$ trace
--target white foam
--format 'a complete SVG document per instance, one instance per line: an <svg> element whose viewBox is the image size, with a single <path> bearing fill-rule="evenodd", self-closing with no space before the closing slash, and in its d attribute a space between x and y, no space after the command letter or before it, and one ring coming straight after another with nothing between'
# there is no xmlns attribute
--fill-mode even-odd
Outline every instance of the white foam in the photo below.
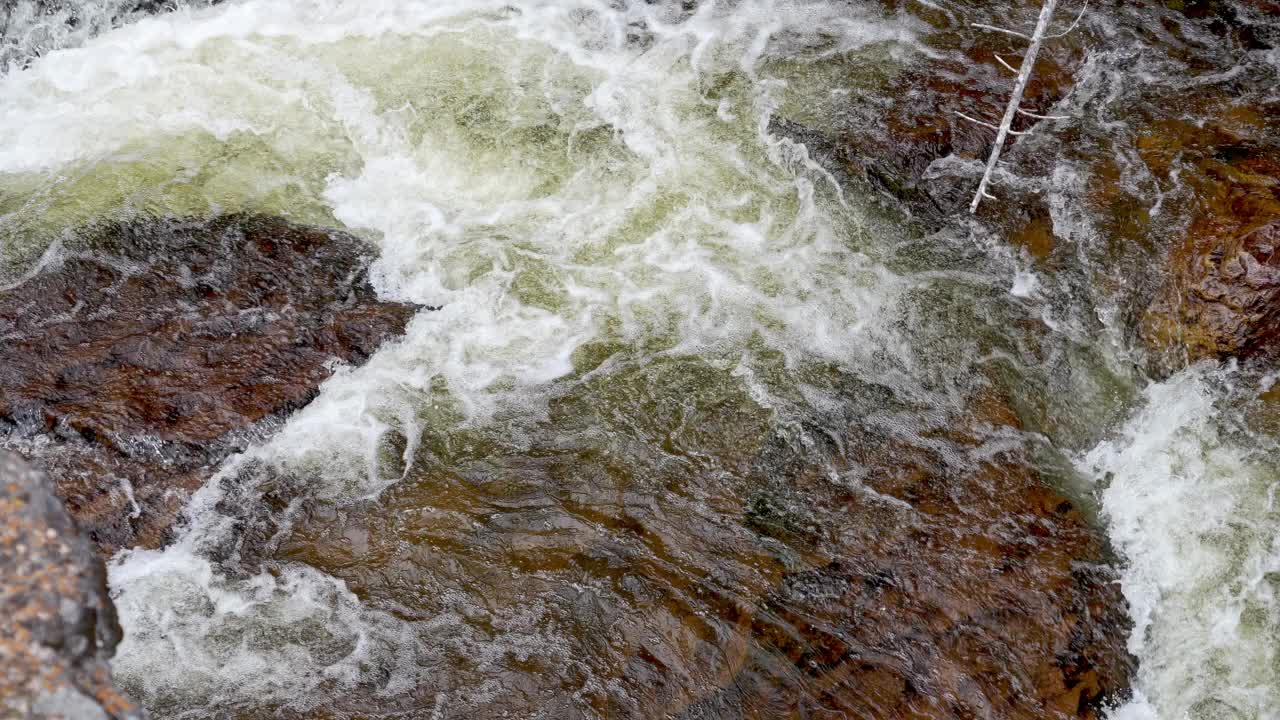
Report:
<svg viewBox="0 0 1280 720"><path fill-rule="evenodd" d="M1114 720L1202 718L1274 719L1280 711L1280 597L1280 515L1274 501L1280 482L1273 455L1261 440L1236 427L1226 398L1232 378L1230 372L1201 365L1145 390L1145 405L1114 440L1101 443L1084 457L1080 465L1103 485L1101 498L1112 541L1127 560L1121 583L1136 623L1128 647L1140 660L1135 700L1111 715Z"/></svg>
<svg viewBox="0 0 1280 720"><path fill-rule="evenodd" d="M0 78L0 182L42 188L60 214L71 225L126 204L163 212L324 209L300 216L360 230L380 245L374 280L384 296L443 306L414 318L403 340L385 347L362 368L340 370L278 436L249 455L311 482L308 493L333 502L373 496L398 478L384 467L384 438L393 431L406 439L409 459L424 426L481 423L503 411L536 414L548 387L575 372L575 353L591 342L614 341L649 353L701 354L730 366L763 407L779 400L751 347L782 354L788 368L815 360L864 369L886 352L911 369L910 342L884 328L906 283L878 262L868 221L850 208L803 148L768 135L769 118L807 78L773 68L782 47L818 58L881 42L887 58L912 48L910 30L844 2L781 0L704 1L689 15L675 3L564 1L247 0L147 19L90 40L91 32L55 37L53 45L74 45ZM1117 436L1079 459L1082 470L1104 482L1102 505L1116 546L1128 560L1122 583L1137 622L1129 647L1142 661L1134 700L1111 713L1113 720L1278 717L1277 578L1280 573L1274 463L1222 416L1223 374L1200 367L1147 389L1144 408ZM208 557L234 528L216 508L226 489L215 483L197 494L183 538L164 552L129 552L111 564L111 584L128 634L115 662L116 675L160 712L207 704L288 703L301 707L377 677L378 691L393 694L418 680L424 652L410 624L362 606L340 582L301 565L249 577L229 576ZM1083 238L1094 231L1057 198L1053 203L1055 230ZM1023 262L1006 287L1028 302L1045 291ZM1062 166L1054 172L1059 186L1085 182ZM797 393L817 408L828 400L811 387ZM109 1L94 5L104 19L119 8Z"/></svg>
<svg viewBox="0 0 1280 720"><path fill-rule="evenodd" d="M279 435L249 456L310 480L309 494L336 502L375 495L398 478L385 468L383 439L392 431L406 438L408 459L425 425L481 423L503 411L537 414L547 388L575 371L575 353L590 342L612 341L653 353L700 354L726 363L765 407L778 401L752 345L783 355L788 368L812 360L863 368L884 352L911 368L909 341L884 330L906 283L879 264L869 228L802 148L767 134L770 116L806 78L772 68L783 42L816 57L887 42L886 57L911 47L910 30L842 2L767 0L701 3L688 17L676 3L557 1L248 0L152 18L90 40L87 32L54 43L84 46L54 52L0 79L0 182L37 183L51 197L72 193L60 208L70 224L121 204L110 187L135 182L158 211L324 208L304 218L331 220L369 235L380 247L375 282L385 296L444 306L414 318L403 340L385 347L361 369L341 369ZM1142 660L1136 694L1112 719L1277 718L1278 559L1274 464L1228 424L1218 405L1224 376L1201 367L1147 389L1145 407L1121 432L1080 459L1082 469L1105 482L1102 504L1116 545L1128 560L1122 583L1137 622L1129 647ZM216 508L226 489L215 483L197 495L184 536L164 553L133 551L111 564L111 583L128 634L114 664L118 677L160 711L247 702L307 704L372 679L389 695L419 680L424 653L410 624L364 607L340 582L302 565L245 577L227 575L208 556L234 528ZM1040 277L1023 268L1005 288L1026 301L1041 295ZM1055 230L1092 233L1086 221L1054 202ZM799 395L822 408L822 393L801 386ZM1084 182L1059 167L1057 183ZM176 178L151 189L157 171Z"/></svg>
<svg viewBox="0 0 1280 720"><path fill-rule="evenodd" d="M118 681L147 702L152 713L161 714L192 706L229 706L247 701L259 705L281 704L304 710L343 690L382 676L374 692L391 695L410 689L419 678L421 649L410 625L384 613L368 610L341 582L302 564L286 566L276 574L263 573L245 578L227 578L210 561L184 544L160 552L136 550L119 559L111 568L113 595L126 633L112 666Z"/></svg>

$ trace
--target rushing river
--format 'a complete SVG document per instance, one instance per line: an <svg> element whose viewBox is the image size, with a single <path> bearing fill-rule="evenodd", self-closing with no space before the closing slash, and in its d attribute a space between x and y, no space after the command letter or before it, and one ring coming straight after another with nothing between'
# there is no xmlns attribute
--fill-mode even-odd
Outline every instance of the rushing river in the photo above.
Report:
<svg viewBox="0 0 1280 720"><path fill-rule="evenodd" d="M1013 393L1025 430L987 433L980 452L1021 452L1108 530L1134 625L1128 648L1139 660L1132 701L1110 712L1115 720L1280 718L1280 516L1274 418L1254 398L1276 379L1203 363L1153 383L1140 373L1108 293L1082 294L1043 275L1027 257L975 226L929 234L903 223L864 187L837 177L798 140L776 131L784 120L816 128L929 53L922 21L866 2L779 0L692 3L567 0L243 0L149 16L119 2L85 3L74 26L18 0L4 27L0 114L0 281L14 283L76 242L76 230L105 219L252 211L355 232L378 247L373 281L382 297L430 306L363 367L340 369L315 400L194 496L180 540L161 551L128 551L113 559L109 579L127 636L113 664L117 679L158 717L253 717L278 711L363 717L380 698L391 717L643 717L695 706L749 650L704 587L722 587L744 604L806 561L803 538L769 545L725 519L783 503L787 533L806 538L805 498L759 479L801 461L856 491L861 471L841 461L837 428L856 423L912 447L942 448L940 434L994 383ZM1051 172L1058 235L1079 239L1094 231L1074 203L1072 168ZM644 697L622 649L641 647L679 679L658 699ZM1115 79L1091 66L1081 103ZM256 527L261 547L235 546L245 526ZM1082 277L1106 276L1082 250ZM632 577L613 567L625 561L648 569ZM689 595L674 609L655 597Z"/></svg>

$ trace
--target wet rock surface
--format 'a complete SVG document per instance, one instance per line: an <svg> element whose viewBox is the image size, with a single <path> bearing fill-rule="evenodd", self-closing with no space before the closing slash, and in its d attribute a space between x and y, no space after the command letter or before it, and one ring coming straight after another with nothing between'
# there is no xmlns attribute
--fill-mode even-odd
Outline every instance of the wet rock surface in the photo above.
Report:
<svg viewBox="0 0 1280 720"><path fill-rule="evenodd" d="M1044 44L1022 107L1029 112L1066 116L1062 122L1019 117L1013 129L1031 131L1008 141L994 191L999 200L984 202L979 216L987 229L1027 255L1067 293L1099 306L1115 305L1134 344L1151 351L1149 372L1161 377L1200 358L1275 359L1274 339L1280 327L1275 245L1280 219L1279 109L1272 90L1280 81L1274 54L1280 43L1280 6L1269 0L1206 1L1200 2L1093 2L1072 32ZM920 46L930 55L889 80L883 95L857 99L823 131L780 120L773 129L807 143L827 166L876 188L926 228L940 228L963 215L995 136L993 131L962 119L958 113L996 123L1014 80L996 56L1018 65L1024 41L973 27L975 22L1022 29L1034 20L1040 2L1014 3L1014 8L951 0L935 4L884 2L881 7L920 24ZM1077 3L1062 4L1054 30L1065 30L1080 9Z"/></svg>
<svg viewBox="0 0 1280 720"><path fill-rule="evenodd" d="M67 251L29 280L0 291L0 439L48 469L73 515L105 553L136 545L155 547L163 544L189 493L201 486L224 457L244 447L260 430L308 402L337 362L360 363L387 339L399 334L415 311L411 306L377 301L365 275L370 249L354 237L262 218L233 217L207 221L147 221L99 229L81 248Z"/></svg>
<svg viewBox="0 0 1280 720"><path fill-rule="evenodd" d="M584 390L559 398L545 427L515 437L426 435L397 483L376 500L337 505L306 498L306 477L232 477L245 486L219 508L238 523L230 547L212 555L220 571L248 576L302 563L339 577L368 607L410 622L420 643L412 663L431 670L411 691L396 693L373 677L320 708L206 708L230 717L524 717L676 717L680 718L903 717L1093 718L1125 693L1134 664L1124 648L1130 625L1100 535L1027 457L1017 421L1002 401L971 399L969 411L939 417L924 413L886 421L892 391L871 392L860 409L787 436L741 397L708 392L717 384L686 368L658 378L662 391L639 386L620 400ZM61 491L105 548L160 544L186 497L226 455L312 395L331 355L356 360L403 324L411 310L400 306L283 321L274 315L371 299L355 265L329 276L292 280L295 264L318 273L307 230L275 250L249 238L274 237L273 220L166 226L159 235L192 238L156 253L147 228L112 229L110 247L69 259L0 298L0 329L29 339L19 351L42 362L2 364L7 439L55 469ZM978 3L885 3L893 12L918 13L944 56L894 79L876 107L858 108L832 133L774 125L805 141L847 177L862 178L934 227L965 207L977 179L938 170L938 161L979 162L990 149L991 133L953 115L999 116L1010 84L991 52L1016 59L1016 44L991 34L972 44L972 21L1010 24ZM1063 253L1049 203L1034 199L1041 185L1014 182L1012 200L991 211L1035 257L1050 263ZM1046 112L1069 93L1099 27L1086 25L1078 35L1046 49L1025 107ZM145 334L105 325L84 310L124 296L132 314L171 294L181 299L181 320L150 320ZM1037 142L1060 142L1049 132L1030 136L1009 157L1023 177L1040 177L1057 155L1036 156ZM199 283L210 239L234 259L215 282ZM320 344L299 349L288 339L315 332ZM33 296L51 311L29 323ZM350 342L340 328L378 328ZM1025 2L1019 11L1032 18L1039 2Z"/></svg>
<svg viewBox="0 0 1280 720"><path fill-rule="evenodd" d="M1273 247L1280 214L1279 108L1273 90L1280 81L1274 54L1280 43L1280 5L1266 0L1232 2L1137 3L1117 8L1108 19L1106 44L1099 46L1078 104L1092 122L1063 134L1064 147L1053 154L1079 178L1088 178L1081 193L1062 193L1087 211L1087 224L1063 214L1058 234L1069 241L1062 250L1090 261L1091 282L1102 296L1118 302L1134 344L1149 350L1148 371L1159 378L1201 359L1271 358L1278 309Z"/></svg>
<svg viewBox="0 0 1280 720"><path fill-rule="evenodd" d="M239 554L251 571L303 562L342 579L366 606L409 620L419 640L417 664L433 669L406 695L387 698L376 685L346 693L333 706L302 712L304 717L392 717L438 710L444 717L673 718L1101 718L1104 704L1124 698L1134 662L1125 649L1130 622L1101 538L1067 498L1049 487L1024 454L1006 443L1018 422L1003 402L978 399L972 411L934 419L929 444L897 439L869 415L836 433L815 426L792 438L778 433L741 395L714 391L703 370L674 366L660 376L663 389L594 404L588 391L562 398L532 445L481 436L445 445L427 436L407 477L373 502L334 505L278 494L288 482L270 480L273 510L256 531L258 551ZM625 424L633 417L669 418L668 433L637 448ZM245 709L242 717L269 717L282 709Z"/></svg>
<svg viewBox="0 0 1280 720"><path fill-rule="evenodd" d="M51 494L49 479L12 454L0 451L0 600L0 718L55 720L122 720L142 717L136 707L113 686L108 661L122 635L107 591L105 567L92 545L83 537L58 498Z"/></svg>
<svg viewBox="0 0 1280 720"><path fill-rule="evenodd" d="M1280 354L1280 227L1280 103L1273 102L1254 107L1233 107L1228 98L1221 98L1209 121L1192 124L1178 119L1166 119L1140 147L1144 161L1158 174L1177 173L1194 194L1188 214L1189 225L1169 252L1169 275L1141 319L1140 333L1157 355L1157 363L1166 371L1203 358L1275 361Z"/></svg>
<svg viewBox="0 0 1280 720"><path fill-rule="evenodd" d="M809 467L787 480L802 497L818 499L819 525L839 532L840 542L826 546L827 564L788 573L765 599L751 625L758 649L727 689L701 702L689 717L789 717L828 712L836 716L878 718L911 717L1102 718L1105 706L1125 696L1135 663L1123 646L1129 623L1112 569L1106 565L1097 535L1068 500L1050 488L1023 461L1008 456L959 471L948 470L943 456L860 434L850 437L858 468L871 468L858 488L831 489L829 478ZM754 713L760 706L786 708L785 713Z"/></svg>
<svg viewBox="0 0 1280 720"><path fill-rule="evenodd" d="M883 1L880 8L912 24L919 35L919 54L904 71L890 76L874 97L856 99L832 117L829 125L815 136L781 120L773 130L805 140L831 166L878 189L896 209L902 209L926 227L936 228L967 207L994 141L995 132L960 116L998 124L1014 82L1013 74L996 60L998 54L1016 67L1026 43L1015 37L973 27L973 23L1019 28L1033 26L1042 3L1035 1L994 4L955 0L939 3ZM1075 73L1086 60L1089 43L1096 40L1086 25L1043 46L1022 106L1028 112L1047 114L1073 89ZM1056 17L1054 31L1066 31L1079 8L1063 6ZM1039 121L1019 115L1012 126L1015 131L1031 131ZM996 214L1013 212L1022 222L1044 210L1003 209ZM1026 186L1017 189L1020 204Z"/></svg>
<svg viewBox="0 0 1280 720"><path fill-rule="evenodd" d="M994 192L1001 199L984 203L979 218L1076 298L1089 297L1094 305L1115 305L1134 344L1150 351L1149 371L1158 377L1203 358L1275 359L1274 339L1280 327L1275 244L1280 221L1280 111L1272 90L1280 81L1274 54L1280 43L1280 6L1269 0L1093 3L1070 34L1045 43L1022 108L1069 118L1058 122L1019 117L1013 129L1031 131L1008 142ZM1021 3L1007 16L994 16L995 7L959 0L932 5L884 3L885 8L926 23L921 43L935 54L893 80L884 100L850 107L851 130L821 137L827 161L866 179L930 228L946 224L968 204L995 133L958 117L957 112L994 123L1003 110L1013 76L998 64L997 55L1017 65L1023 45L1020 39L972 27L972 22L1024 27L1041 3ZM1063 4L1055 29L1068 27L1079 6Z"/></svg>

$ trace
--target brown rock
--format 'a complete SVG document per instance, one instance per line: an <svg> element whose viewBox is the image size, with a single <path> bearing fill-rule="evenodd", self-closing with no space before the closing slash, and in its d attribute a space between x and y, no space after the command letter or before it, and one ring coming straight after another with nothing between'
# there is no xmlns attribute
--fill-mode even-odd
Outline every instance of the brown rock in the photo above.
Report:
<svg viewBox="0 0 1280 720"><path fill-rule="evenodd" d="M50 493L48 479L9 453L0 452L0 568L4 569L0 586L0 718L11 720L26 718L49 720L98 720L139 718L138 709L113 687L108 661L122 635L106 588L104 565L91 544L83 538L60 501Z"/></svg>
<svg viewBox="0 0 1280 720"><path fill-rule="evenodd" d="M308 402L331 372L331 361L362 362L387 338L401 332L415 308L377 300L364 272L370 249L351 236L254 217L227 217L209 221L152 220L100 229L81 251L69 252L25 282L0 291L0 445L20 448L55 476L58 494L105 553L133 545L160 546L190 491L199 487L223 458L242 447L259 426L279 419Z"/></svg>
<svg viewBox="0 0 1280 720"><path fill-rule="evenodd" d="M1057 124L1018 117L1013 129L1035 131L1010 140L1002 157L1014 182L998 183L999 202L984 202L980 218L1080 297L1095 297L1097 306L1119 306L1122 321L1154 355L1150 370L1159 376L1202 358L1276 359L1280 324L1280 257L1275 253L1280 217L1280 113L1272 91L1280 79L1266 53L1280 44L1275 0L1142 2L1091 2L1085 20L1066 36L1045 43L1022 108L1043 114L1074 89L1077 75L1093 55L1088 86L1076 93L1071 120ZM1002 114L1013 79L996 61L997 53L1016 62L1024 46L1022 40L973 28L973 21L1008 26L1034 18L1039 0L1000 5L959 0L927 4L881 0L885 10L910 15L926 27L919 40L932 52L873 93L851 96L845 115L834 119L835 130L820 132L780 119L772 128L806 143L818 158L847 177L862 177L927 227L938 227L963 214L977 184L966 175L990 153L993 131L960 119L957 112L994 122ZM1041 188L1056 166L1088 178L1084 196L1071 196L1071 208L1082 208L1092 228L1077 228L1083 247L1060 242ZM1059 10L1059 28L1071 20L1072 7Z"/></svg>
<svg viewBox="0 0 1280 720"><path fill-rule="evenodd" d="M823 525L841 541L817 546L827 561L787 574L752 618L753 657L727 689L707 699L686 717L775 718L820 716L871 718L1101 718L1104 705L1125 696L1135 663L1124 647L1130 620L1098 535L1066 498L1046 485L1016 454L957 465L944 454L854 430L846 463L868 470L859 487L833 488L827 470L804 466L785 480L790 491L814 500ZM997 403L971 420L982 433L1016 421ZM952 451L977 442L972 431L951 432Z"/></svg>
<svg viewBox="0 0 1280 720"><path fill-rule="evenodd" d="M1125 649L1130 623L1101 539L1067 498L1047 485L1019 450L994 451L1018 424L1005 403L979 398L972 413L937 419L931 430L905 413L895 428L915 427L900 436L870 422L832 433L812 427L802 444L778 437L754 407L702 372L685 369L657 376L665 392L604 400L588 390L557 403L545 429L509 446L483 437L437 445L427 436L410 473L373 502L336 507L310 501L257 535L280 538L264 562L304 562L341 578L367 605L413 620L432 672L408 695L387 699L378 688L347 693L329 710L333 717L423 712L441 706L460 718L517 715L563 718L959 718L1100 718L1103 704L1123 698L1135 665ZM635 445L631 418L644 416L669 431ZM603 437L628 444L618 458ZM869 408L889 402L869 394Z"/></svg>
<svg viewBox="0 0 1280 720"><path fill-rule="evenodd" d="M1083 269L1089 278L1074 293L1097 297L1096 306L1118 305L1124 323L1153 355L1149 369L1158 377L1202 358L1275 359L1274 339L1280 328L1275 247L1280 218L1280 113L1273 91L1280 78L1267 51L1280 45L1280 26L1274 22L1280 6L1271 0L1232 2L1189 0L1185 2L1105 2L1090 6L1107 32L1101 37L1087 35L1088 22L1076 31L1095 56L1091 86L1082 88L1075 113L1083 120L1043 129L1063 142L1031 146L1035 154L1012 152L1007 156L1016 175L1035 177L1037 161L1044 168L1061 167L1088 179L1085 195L1073 197L1091 228L1076 228L1081 245L1069 246L1047 268L1062 280ZM1039 261L1047 260L1059 244L1036 199L1018 195L1018 211L1001 210L999 219L1012 242L1023 246ZM1114 62L1117 67L1099 75L1096 66Z"/></svg>
<svg viewBox="0 0 1280 720"><path fill-rule="evenodd" d="M1022 108L1042 113L1073 93L1069 122L1038 122L1019 116L1013 129L1034 131L1009 141L1002 157L1013 181L997 184L998 202L984 203L979 217L995 232L1022 248L1058 282L1073 284L1074 297L1095 297L1099 306L1119 306L1123 322L1158 352L1158 373L1202 357L1257 356L1272 333L1273 313L1262 309L1271 294L1268 246L1255 232L1275 219L1275 162L1280 126L1272 90L1280 80L1266 52L1280 45L1279 5L1273 0L1180 0L1176 2L1103 0L1091 2L1080 26L1044 45ZM833 170L864 179L932 230L963 214L977 183L977 166L989 153L994 132L960 119L957 112L994 122L1002 114L1013 77L996 62L996 53L1017 64L1025 44L1019 39L973 28L973 21L1014 27L1034 20L1040 1L995 4L960 0L923 3L880 0L881 7L924 23L920 40L933 56L919 59L875 92L854 95L822 132L779 118L772 129L802 141ZM1057 167L1088 179L1085 198L1064 187L1070 209L1083 208L1092 228L1078 228L1077 247L1056 236L1043 188ZM1067 26L1079 4L1061 7L1055 28ZM1159 218L1149 215L1161 197Z"/></svg>
<svg viewBox="0 0 1280 720"><path fill-rule="evenodd" d="M1228 108L1210 122L1193 125L1172 121L1155 127L1142 148L1145 160L1156 170L1177 163L1183 179L1194 191L1190 227L1169 255L1169 277L1142 318L1141 335L1156 353L1158 369L1166 371L1203 358L1278 359L1280 353L1280 228L1280 144L1275 137L1276 123L1254 108Z"/></svg>

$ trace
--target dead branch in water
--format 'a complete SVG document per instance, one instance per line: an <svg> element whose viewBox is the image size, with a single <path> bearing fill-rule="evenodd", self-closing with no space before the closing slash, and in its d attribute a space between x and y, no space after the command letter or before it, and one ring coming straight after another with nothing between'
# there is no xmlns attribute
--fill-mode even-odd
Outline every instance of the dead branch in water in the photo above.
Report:
<svg viewBox="0 0 1280 720"><path fill-rule="evenodd" d="M1080 22L1088 5L1086 0L1074 22L1063 32L1046 36L1059 0L1045 0L1034 31L1031 35L1008 29L981 23L972 23L973 27L1014 36L1029 41L1029 46L1018 69L1016 82L999 126L956 112L962 119L997 131L996 139L978 188L970 205L970 212L975 213L983 198L996 199L988 190L1006 140L1011 135L1022 135L1027 131L1012 131L1012 122L1018 114L1038 120L1064 120L1064 116L1044 115L1021 110L1020 105L1027 85L1033 72L1035 61L1043 41L1048 38L1061 37L1071 32ZM1014 67L997 54L996 59L1006 68L1013 72Z"/></svg>

